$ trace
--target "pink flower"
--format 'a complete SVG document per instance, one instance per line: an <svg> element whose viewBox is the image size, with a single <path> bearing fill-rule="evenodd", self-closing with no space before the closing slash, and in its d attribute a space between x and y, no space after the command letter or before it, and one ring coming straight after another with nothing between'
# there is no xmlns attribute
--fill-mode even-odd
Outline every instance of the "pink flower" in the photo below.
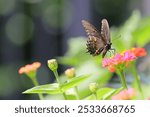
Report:
<svg viewBox="0 0 150 117"><path fill-rule="evenodd" d="M110 70L108 71L115 72L116 70L117 69L124 69L124 67L125 67L132 61L136 59L136 56L131 52L127 52L129 51L125 52L124 52L120 54L116 54L114 57L107 59L109 58L103 59L102 64L103 67L106 67Z"/></svg>
<svg viewBox="0 0 150 117"><path fill-rule="evenodd" d="M102 61L103 68L104 67L106 67L110 65L112 61L110 60L112 59L107 59L106 57L106 59Z"/></svg>
<svg viewBox="0 0 150 117"><path fill-rule="evenodd" d="M136 59L136 56L132 53L127 51L124 53L124 57L125 61L132 61Z"/></svg>
<svg viewBox="0 0 150 117"><path fill-rule="evenodd" d="M129 90L124 90L112 97L112 100L131 100L135 95L136 97L136 93L134 89L132 88L127 89Z"/></svg>
<svg viewBox="0 0 150 117"><path fill-rule="evenodd" d="M114 72L117 70L115 69L124 69L124 67L128 66L129 63L133 61L139 57L146 56L147 54L146 50L143 48L132 48L132 49L121 52L123 53L117 54L114 56L110 58L107 58L103 59L102 64L103 67L107 67L109 71Z"/></svg>

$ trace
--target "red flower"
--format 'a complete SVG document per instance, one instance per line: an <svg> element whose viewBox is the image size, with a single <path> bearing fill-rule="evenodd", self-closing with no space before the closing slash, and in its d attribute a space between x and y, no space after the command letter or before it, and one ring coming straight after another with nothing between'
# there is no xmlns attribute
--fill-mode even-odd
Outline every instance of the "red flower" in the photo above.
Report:
<svg viewBox="0 0 150 117"><path fill-rule="evenodd" d="M28 74L29 72L33 72L37 70L41 65L41 63L39 62L34 62L34 63L26 65L20 68L18 72L20 73L18 74L23 74L24 73Z"/></svg>
<svg viewBox="0 0 150 117"><path fill-rule="evenodd" d="M112 97L112 100L131 100L136 94L135 90L132 88L127 89L129 90L124 90Z"/></svg>

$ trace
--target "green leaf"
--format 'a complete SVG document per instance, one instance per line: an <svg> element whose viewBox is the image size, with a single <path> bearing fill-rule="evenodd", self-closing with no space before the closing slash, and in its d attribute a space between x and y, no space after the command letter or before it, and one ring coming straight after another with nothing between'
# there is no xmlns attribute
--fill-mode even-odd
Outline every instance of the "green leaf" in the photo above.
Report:
<svg viewBox="0 0 150 117"><path fill-rule="evenodd" d="M76 100L77 98L76 97L76 93L74 89L75 88L70 88L72 89L67 90L65 93L67 97L68 100Z"/></svg>
<svg viewBox="0 0 150 117"><path fill-rule="evenodd" d="M69 82L62 85L61 88L64 92L65 91L80 84L81 83L86 79L91 76L89 75L81 75L83 76L75 77L69 81Z"/></svg>
<svg viewBox="0 0 150 117"><path fill-rule="evenodd" d="M115 89L107 93L107 94L103 96L103 100L106 100L111 99L112 96L118 93L124 89L123 87L120 88L115 90Z"/></svg>
<svg viewBox="0 0 150 117"><path fill-rule="evenodd" d="M100 99L104 99L105 96L115 91L115 89L111 88L99 88L101 89L97 90L97 98Z"/></svg>
<svg viewBox="0 0 150 117"><path fill-rule="evenodd" d="M98 89L96 93L97 95L97 99L100 100L108 100L109 99L114 95L118 93L122 90L123 90L123 87L122 87L118 89L108 88L104 88ZM95 100L95 98L94 94L92 94L84 98L84 100Z"/></svg>
<svg viewBox="0 0 150 117"><path fill-rule="evenodd" d="M88 96L83 99L84 100L95 100L95 96L96 95L92 94Z"/></svg>
<svg viewBox="0 0 150 117"><path fill-rule="evenodd" d="M25 94L38 93L53 94L57 94L62 93L62 92L59 87L59 84L58 83L54 83L52 84L40 85L27 90L23 92Z"/></svg>
<svg viewBox="0 0 150 117"><path fill-rule="evenodd" d="M102 97L104 97L110 93L115 91L115 89L111 88L101 88L99 89L98 89L96 93L97 95L97 99L100 100L104 98ZM83 99L86 100L95 100L95 96L96 95L92 94L90 95Z"/></svg>

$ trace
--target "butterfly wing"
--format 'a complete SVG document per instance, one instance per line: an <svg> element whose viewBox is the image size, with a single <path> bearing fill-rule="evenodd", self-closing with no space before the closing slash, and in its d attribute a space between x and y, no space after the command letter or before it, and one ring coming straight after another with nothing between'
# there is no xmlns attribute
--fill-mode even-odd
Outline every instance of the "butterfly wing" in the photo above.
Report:
<svg viewBox="0 0 150 117"><path fill-rule="evenodd" d="M103 51L102 52L102 57L103 59L109 49L111 49L111 45L112 45L110 38L109 24L108 23L106 19L103 19L102 22L101 31L101 35L103 39L106 44L104 47Z"/></svg>
<svg viewBox="0 0 150 117"><path fill-rule="evenodd" d="M97 29L90 23L88 21L82 20L82 24L88 36L87 45L87 49L89 53L95 56L95 55L99 55L102 51L105 45L105 42L103 40L101 35Z"/></svg>
<svg viewBox="0 0 150 117"><path fill-rule="evenodd" d="M104 19L100 22L102 23L101 28L101 35L106 44L110 44L111 43L110 36L109 25L106 19Z"/></svg>

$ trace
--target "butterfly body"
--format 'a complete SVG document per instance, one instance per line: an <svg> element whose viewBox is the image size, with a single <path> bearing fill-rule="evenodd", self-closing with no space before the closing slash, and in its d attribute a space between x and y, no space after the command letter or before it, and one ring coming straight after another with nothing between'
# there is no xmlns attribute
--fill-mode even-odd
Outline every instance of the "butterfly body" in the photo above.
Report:
<svg viewBox="0 0 150 117"><path fill-rule="evenodd" d="M90 23L88 21L82 20L82 24L85 29L86 32L88 36L87 45L86 43L87 47L87 53L88 51L91 55L96 56L102 53L102 55L103 59L106 54L108 50L109 51L111 48L112 42L111 44L110 37L109 26L107 21L108 20L104 19L102 21L101 31L99 31Z"/></svg>

